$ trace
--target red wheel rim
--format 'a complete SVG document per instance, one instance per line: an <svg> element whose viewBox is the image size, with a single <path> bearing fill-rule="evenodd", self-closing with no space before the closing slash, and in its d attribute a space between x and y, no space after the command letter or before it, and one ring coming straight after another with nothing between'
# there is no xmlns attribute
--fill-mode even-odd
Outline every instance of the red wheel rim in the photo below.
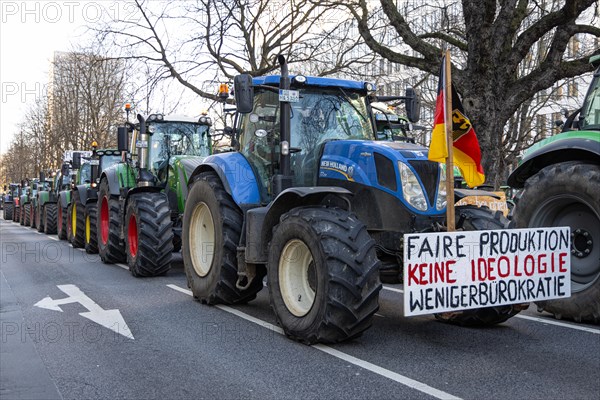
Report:
<svg viewBox="0 0 600 400"><path fill-rule="evenodd" d="M103 197L101 207L100 219L100 223L101 239L103 244L106 244L108 242L109 230L109 212L108 201L106 197Z"/></svg>
<svg viewBox="0 0 600 400"><path fill-rule="evenodd" d="M137 223L135 215L131 215L129 220L128 229L128 237L129 249L131 256L135 258L137 253L138 247L138 236Z"/></svg>

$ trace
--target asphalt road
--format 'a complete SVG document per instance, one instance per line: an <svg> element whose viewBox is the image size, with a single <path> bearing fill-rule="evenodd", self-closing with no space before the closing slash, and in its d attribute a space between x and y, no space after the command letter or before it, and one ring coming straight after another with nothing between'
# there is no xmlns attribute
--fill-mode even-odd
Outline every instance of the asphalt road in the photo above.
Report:
<svg viewBox="0 0 600 400"><path fill-rule="evenodd" d="M179 398L336 399L389 398L412 399L445 398L484 399L600 399L600 326L558 321L536 312L534 306L503 324L488 329L472 329L449 326L435 321L432 316L402 317L401 285L385 285L373 327L357 340L333 346L298 344L281 335L269 306L267 290L263 290L256 300L245 306L205 306L193 300L188 290L181 259L165 277L145 279L133 278L124 266L102 264L97 256L90 256L64 242L11 222L0 220L1 261L0 270L0 399L174 399Z"/></svg>

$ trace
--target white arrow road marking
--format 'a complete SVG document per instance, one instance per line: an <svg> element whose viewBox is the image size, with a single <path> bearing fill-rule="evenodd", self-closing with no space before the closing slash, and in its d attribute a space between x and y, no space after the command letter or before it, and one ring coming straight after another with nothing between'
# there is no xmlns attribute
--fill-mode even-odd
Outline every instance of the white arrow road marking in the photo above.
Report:
<svg viewBox="0 0 600 400"><path fill-rule="evenodd" d="M59 306L64 304L79 303L86 308L88 312L79 313L79 315L126 337L131 339L135 339L118 309L108 310L103 309L90 298L83 293L77 286L70 284L66 285L56 285L59 289L70 297L55 300L50 297L46 297L34 305L41 308L63 312Z"/></svg>

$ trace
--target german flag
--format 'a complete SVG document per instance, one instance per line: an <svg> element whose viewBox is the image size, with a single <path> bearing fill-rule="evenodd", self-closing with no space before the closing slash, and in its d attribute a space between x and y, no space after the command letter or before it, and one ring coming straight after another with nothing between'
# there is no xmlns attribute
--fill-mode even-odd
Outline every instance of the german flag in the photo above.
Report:
<svg viewBox="0 0 600 400"><path fill-rule="evenodd" d="M465 114L459 95L452 84L452 122L453 144L453 158L454 164L458 167L468 186L471 187L479 186L485 182L485 177L481 163L481 152L475 131L469 118ZM438 92L434 120L434 125L428 157L429 160L438 162L445 163L448 154L446 142L445 125L445 83L446 79L444 71L445 57L443 57L438 86Z"/></svg>

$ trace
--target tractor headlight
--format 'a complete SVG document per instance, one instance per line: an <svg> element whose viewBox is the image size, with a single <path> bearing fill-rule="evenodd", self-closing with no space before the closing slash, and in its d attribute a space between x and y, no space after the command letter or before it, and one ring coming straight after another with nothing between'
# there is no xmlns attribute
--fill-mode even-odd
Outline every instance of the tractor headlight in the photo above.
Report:
<svg viewBox="0 0 600 400"><path fill-rule="evenodd" d="M446 176L446 170L443 164L439 163L439 180L437 193L436 204L436 209L441 210L445 208L447 204Z"/></svg>
<svg viewBox="0 0 600 400"><path fill-rule="evenodd" d="M402 186L403 195L405 200L416 209L423 211L427 210L427 204L423 190L416 176L408 166L402 162L398 162Z"/></svg>

